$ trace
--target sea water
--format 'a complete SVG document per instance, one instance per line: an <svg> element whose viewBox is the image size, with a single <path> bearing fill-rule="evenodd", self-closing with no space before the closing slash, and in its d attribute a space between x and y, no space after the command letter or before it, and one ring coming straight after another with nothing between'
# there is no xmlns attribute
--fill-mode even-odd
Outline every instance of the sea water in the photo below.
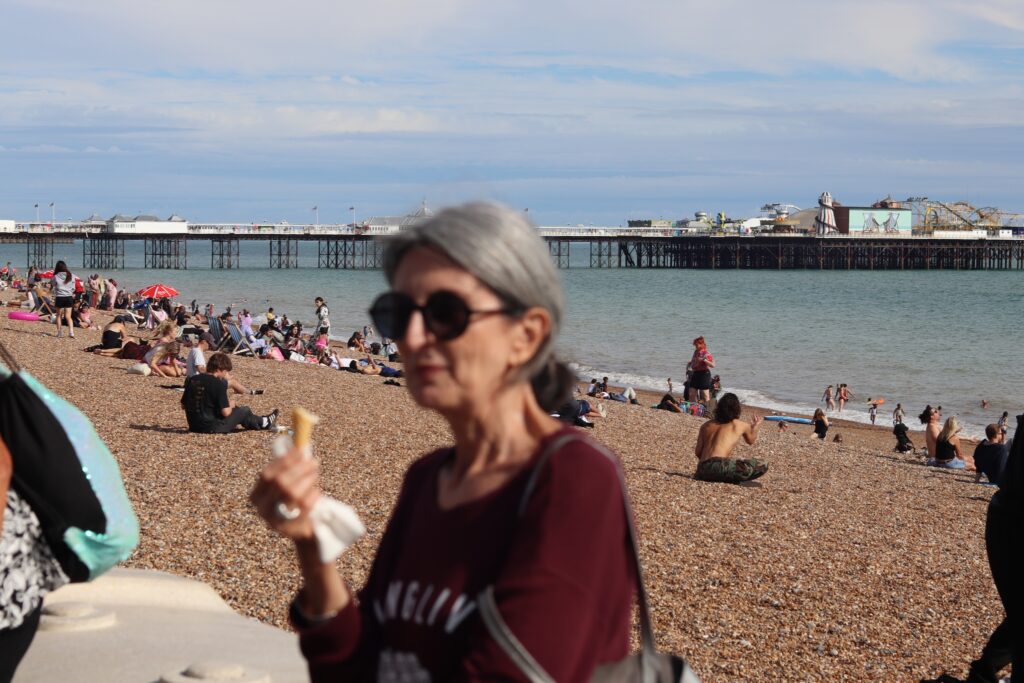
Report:
<svg viewBox="0 0 1024 683"><path fill-rule="evenodd" d="M1012 417L1024 411L1024 391L1019 387L1024 368L1024 271L825 271L589 269L587 245L574 245L572 267L561 272L568 308L558 348L584 378L607 375L613 383L657 390L667 389L667 377L680 392L695 336L704 335L725 388L736 392L744 402L778 410L807 413L824 404L820 398L827 384L847 383L855 396L841 417L867 422L867 399L885 397L878 423L887 425L896 402L902 403L911 425L925 404L942 405L946 416L956 414L974 437L1006 410ZM344 338L370 321L366 309L386 285L381 272L316 269L316 244L302 243L299 269L268 269L269 249L267 242L241 242L241 270L210 270L209 242L189 242L189 270L148 270L137 268L104 272L132 291L157 281L179 288L183 302L214 303L218 312L230 305L262 315L268 307L311 325L314 319L313 298L322 295L329 303L333 333ZM55 245L55 258L64 258L75 273L86 279L80 242ZM9 260L24 270L26 245L0 244L0 264ZM127 264L143 263L142 242L126 243Z"/></svg>

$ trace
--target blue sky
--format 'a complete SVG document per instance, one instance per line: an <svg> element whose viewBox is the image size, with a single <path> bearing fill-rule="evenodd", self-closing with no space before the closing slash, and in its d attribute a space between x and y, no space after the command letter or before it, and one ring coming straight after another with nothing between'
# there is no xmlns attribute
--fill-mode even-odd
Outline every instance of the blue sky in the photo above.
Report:
<svg viewBox="0 0 1024 683"><path fill-rule="evenodd" d="M483 197L526 208L539 223L618 224L635 217L684 217L698 210L751 216L767 201L812 205L824 189L848 205L915 194L1024 211L1024 3L1015 0L851 2L658 0L629 6L608 0L484 3L467 0L338 2L327 0L274 3L257 0L97 0L5 0L0 8L5 37L0 46L0 218L33 219L33 204L56 202L58 218L138 212L180 215L200 221L312 220L311 206L320 206L320 221L347 221L353 204L359 217Z"/></svg>

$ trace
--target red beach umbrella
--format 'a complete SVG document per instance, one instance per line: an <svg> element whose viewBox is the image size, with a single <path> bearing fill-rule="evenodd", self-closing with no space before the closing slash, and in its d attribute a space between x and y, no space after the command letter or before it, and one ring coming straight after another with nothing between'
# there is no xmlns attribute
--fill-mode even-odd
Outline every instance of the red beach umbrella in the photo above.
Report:
<svg viewBox="0 0 1024 683"><path fill-rule="evenodd" d="M179 295L178 290L164 284L160 283L150 285L136 292L140 297L153 299L157 299L173 297Z"/></svg>

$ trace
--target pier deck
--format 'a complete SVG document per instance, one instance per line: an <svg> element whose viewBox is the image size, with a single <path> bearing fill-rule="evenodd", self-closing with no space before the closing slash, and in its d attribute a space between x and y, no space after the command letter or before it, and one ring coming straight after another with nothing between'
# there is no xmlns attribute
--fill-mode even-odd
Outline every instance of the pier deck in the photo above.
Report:
<svg viewBox="0 0 1024 683"><path fill-rule="evenodd" d="M659 234L658 230L640 232L602 228L540 228L540 233L547 243L554 263L559 267L622 268L826 270L1024 270L1024 238L933 238L921 236L840 236L814 237L787 235L729 236ZM198 230L182 234L116 234L65 230L48 233L10 233L0 236L0 241L16 241L27 245L27 262L44 268L53 267L54 244L82 239L82 267L92 269L125 268L124 242L145 240L144 267L187 269L188 241L202 240L211 243L211 269L239 268L240 241L268 242L268 266L272 268L298 268L301 242L316 242L317 268L365 270L381 268L385 235L358 234L350 228L346 230L271 232L250 230L233 232Z"/></svg>

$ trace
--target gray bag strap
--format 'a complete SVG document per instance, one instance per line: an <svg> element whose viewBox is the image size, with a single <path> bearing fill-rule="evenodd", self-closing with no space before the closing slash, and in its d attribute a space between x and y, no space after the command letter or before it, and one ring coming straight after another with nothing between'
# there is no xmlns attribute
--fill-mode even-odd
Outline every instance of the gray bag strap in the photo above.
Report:
<svg viewBox="0 0 1024 683"><path fill-rule="evenodd" d="M637 535L632 508L624 475L617 459L605 446L575 433L566 433L553 440L543 451L534 465L521 499L517 513L520 518L524 515L535 488L541 472L551 455L572 441L584 441L611 461L614 465L619 481L626 520L627 532L637 583L637 595L641 643L642 681L656 681L655 663L656 647L650 616L648 600L638 550ZM489 633L532 683L554 683L552 679L533 658L507 625L501 616L493 594L493 586L488 586L478 597L478 608Z"/></svg>

